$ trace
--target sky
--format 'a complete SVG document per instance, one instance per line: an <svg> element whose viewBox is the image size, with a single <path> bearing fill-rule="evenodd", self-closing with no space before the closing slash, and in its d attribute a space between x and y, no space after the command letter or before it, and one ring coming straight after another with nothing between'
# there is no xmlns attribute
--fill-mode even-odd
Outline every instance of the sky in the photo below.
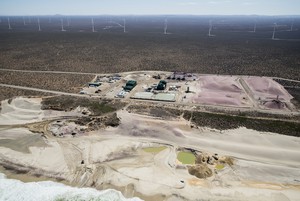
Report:
<svg viewBox="0 0 300 201"><path fill-rule="evenodd" d="M0 0L0 15L52 15L56 14L69 15L98 15L105 14L120 15L124 14L139 15L147 15L151 14L155 15L176 14L203 15L286 15L300 15L300 0Z"/></svg>

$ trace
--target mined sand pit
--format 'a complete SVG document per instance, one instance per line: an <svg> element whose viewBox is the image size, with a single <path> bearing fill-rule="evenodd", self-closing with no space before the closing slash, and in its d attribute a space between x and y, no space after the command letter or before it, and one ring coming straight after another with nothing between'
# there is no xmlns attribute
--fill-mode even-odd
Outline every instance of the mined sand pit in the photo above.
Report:
<svg viewBox="0 0 300 201"><path fill-rule="evenodd" d="M170 197L186 200L195 200L200 199L213 200L272 200L286 198L286 200L298 200L299 188L290 187L299 185L295 178L299 178L299 155L299 138L263 132L242 128L220 132L211 128L191 129L187 120L174 118L164 119L139 114L129 113L125 110L119 110L116 115L120 120L120 125L116 127L108 127L98 130L94 130L84 135L72 138L59 138L49 137L45 142L48 146L42 147L30 145L30 153L24 153L0 145L0 162L5 163L10 161L20 166L25 167L33 173L62 178L81 187L90 186L101 189L108 188L110 184L122 188L128 186L123 193L129 196L141 193L147 196L153 196L162 193L165 197L160 200ZM196 160L200 162L188 170L187 166L182 165L183 168L177 168L176 160L178 147L184 147L192 153L200 156ZM167 147L155 154L150 154L142 150L143 147ZM275 182L283 186L282 190L272 190L262 185L268 181L272 186ZM3 125L4 129L0 131L8 139L13 139L7 134L8 127ZM221 157L224 155L233 156L235 161ZM253 181L258 187L248 186L249 181ZM207 153L217 153L221 156L212 155ZM158 200L151 198L147 197L148 200ZM158 148L150 151L157 152ZM202 177L207 179L198 179Z"/></svg>
<svg viewBox="0 0 300 201"><path fill-rule="evenodd" d="M57 121L53 122L52 123L48 125L48 129L54 136L58 136L62 137L67 135L71 135L73 136L77 135L84 134L84 133L87 128L87 126L84 126L78 125L74 122L70 121L62 120L61 121Z"/></svg>

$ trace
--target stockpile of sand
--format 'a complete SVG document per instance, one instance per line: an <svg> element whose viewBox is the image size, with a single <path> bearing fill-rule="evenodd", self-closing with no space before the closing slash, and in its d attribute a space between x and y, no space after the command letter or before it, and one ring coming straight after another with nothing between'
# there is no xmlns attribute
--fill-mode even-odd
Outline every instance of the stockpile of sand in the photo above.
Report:
<svg viewBox="0 0 300 201"><path fill-rule="evenodd" d="M286 107L286 103L290 103L290 101L293 97L284 89L284 87L270 78L262 77L246 77L248 78L243 78L249 87L251 89L255 99L259 101L265 108L272 109L285 109Z"/></svg>
<svg viewBox="0 0 300 201"><path fill-rule="evenodd" d="M20 124L33 122L42 120L44 116L42 111L41 108L41 99L39 98L30 98L17 97L17 98L10 100L6 100L2 101L2 108L0 114L0 125L5 125Z"/></svg>
<svg viewBox="0 0 300 201"><path fill-rule="evenodd" d="M245 99L246 95L242 89L237 81L237 77L223 76L210 76L199 76L199 82L197 85L197 90L192 98L193 103L210 104L223 105L240 106L244 106L247 104Z"/></svg>
<svg viewBox="0 0 300 201"><path fill-rule="evenodd" d="M289 101L293 98L284 88L284 87L270 78L264 77L246 77L248 78L243 78L250 88L254 94L257 99L265 100L266 99L276 99L278 95L278 99L280 100Z"/></svg>
<svg viewBox="0 0 300 201"><path fill-rule="evenodd" d="M53 117L64 116L84 116L81 112L87 110L84 108L78 107L71 111L67 111L43 110L41 109L42 105L41 102L43 98L32 98L18 97L13 99L8 99L1 102L0 121L0 125L11 125L31 123L53 118Z"/></svg>

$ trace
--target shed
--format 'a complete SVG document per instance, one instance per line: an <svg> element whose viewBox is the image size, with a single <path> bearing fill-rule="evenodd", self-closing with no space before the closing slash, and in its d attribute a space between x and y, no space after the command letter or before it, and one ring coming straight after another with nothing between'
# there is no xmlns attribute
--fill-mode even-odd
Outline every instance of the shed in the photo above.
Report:
<svg viewBox="0 0 300 201"><path fill-rule="evenodd" d="M90 87L98 87L102 84L99 82L91 82L87 85Z"/></svg>
<svg viewBox="0 0 300 201"><path fill-rule="evenodd" d="M131 80L127 81L127 82L125 87L123 87L125 91L131 91L137 84L138 83L134 80Z"/></svg>
<svg viewBox="0 0 300 201"><path fill-rule="evenodd" d="M166 88L167 84L168 83L164 80L160 80L159 84L157 86L157 90L164 90Z"/></svg>

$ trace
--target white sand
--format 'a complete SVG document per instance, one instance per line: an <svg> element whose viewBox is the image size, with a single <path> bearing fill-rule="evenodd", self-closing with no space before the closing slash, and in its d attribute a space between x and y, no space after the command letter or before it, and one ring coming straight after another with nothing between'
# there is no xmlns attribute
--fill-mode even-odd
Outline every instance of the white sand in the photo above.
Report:
<svg viewBox="0 0 300 201"><path fill-rule="evenodd" d="M41 121L44 117L43 113L40 108L41 108L41 99L33 99L18 97L11 101L9 104L7 100L2 101L2 109L0 115L0 125L8 125L19 124L28 123L36 121Z"/></svg>
<svg viewBox="0 0 300 201"><path fill-rule="evenodd" d="M1 131L0 139L15 139L21 137L27 136L33 134L30 131L25 128L1 128L0 126L0 133Z"/></svg>
<svg viewBox="0 0 300 201"><path fill-rule="evenodd" d="M50 119L55 117L64 116L82 116L81 111L87 109L78 107L72 111L67 112L63 111L43 110L41 110L41 103L42 99L40 98L31 98L17 97L10 102L12 103L9 103L7 99L1 102L1 106L2 108L0 112L0 125L10 125L23 124L41 121L46 119Z"/></svg>
<svg viewBox="0 0 300 201"><path fill-rule="evenodd" d="M0 156L2 160L7 160L13 163L17 164L21 164L24 166L35 167L41 170L44 170L39 173L47 173L45 174L52 173L49 175L60 175L64 177L68 174L68 169L67 165L65 161L64 154L62 149L57 142L48 142L49 146L45 147L30 147L31 154L18 152L4 147L0 147Z"/></svg>

